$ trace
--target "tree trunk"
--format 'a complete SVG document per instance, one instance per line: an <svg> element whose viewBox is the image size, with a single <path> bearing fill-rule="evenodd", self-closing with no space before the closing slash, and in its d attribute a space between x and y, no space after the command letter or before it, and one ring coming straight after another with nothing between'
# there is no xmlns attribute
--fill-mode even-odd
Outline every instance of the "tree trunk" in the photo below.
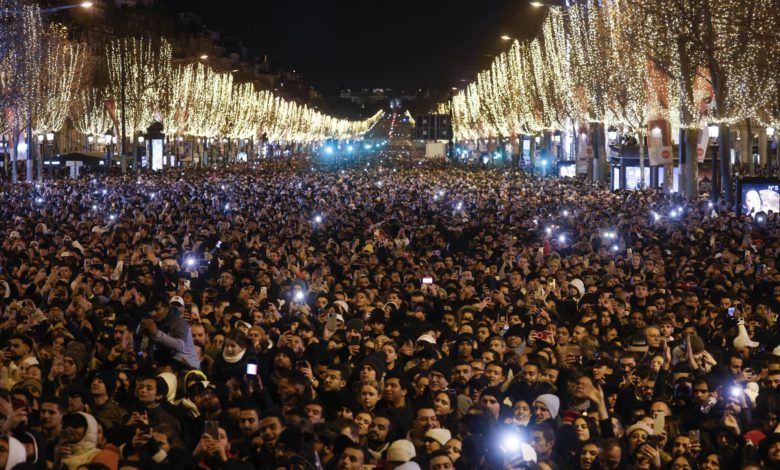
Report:
<svg viewBox="0 0 780 470"><path fill-rule="evenodd" d="M693 128L685 129L685 139L684 143L686 150L685 179L682 183L686 196L689 201L695 201L698 197L698 138L698 129Z"/></svg>
<svg viewBox="0 0 780 470"><path fill-rule="evenodd" d="M20 137L20 132L17 126L14 131L13 147L12 162L12 179L13 183L18 183L18 171L17 167L18 159L18 149Z"/></svg>
<svg viewBox="0 0 780 470"><path fill-rule="evenodd" d="M749 159L749 170L751 176L755 176L755 164L752 151L753 147L753 141L752 122L749 117L746 121L746 127L745 146L747 150L747 156Z"/></svg>
<svg viewBox="0 0 780 470"><path fill-rule="evenodd" d="M532 134L530 137L530 158L531 174L534 174L536 171L536 166L537 164L535 156L536 146L536 136Z"/></svg>
<svg viewBox="0 0 780 470"><path fill-rule="evenodd" d="M26 181L30 184L33 180L33 158L34 152L33 145L31 121L31 117L28 117L27 130L27 134L26 138L27 142L26 174Z"/></svg>
<svg viewBox="0 0 780 470"><path fill-rule="evenodd" d="M728 125L722 122L719 126L719 141L720 149L719 149L721 189L723 193L724 200L729 204L732 204L734 200L734 195L732 190L731 173L730 138L730 129Z"/></svg>
<svg viewBox="0 0 780 470"><path fill-rule="evenodd" d="M639 156L640 172L640 176L639 189L641 190L645 188L645 137L641 133L637 133L637 138L639 145Z"/></svg>

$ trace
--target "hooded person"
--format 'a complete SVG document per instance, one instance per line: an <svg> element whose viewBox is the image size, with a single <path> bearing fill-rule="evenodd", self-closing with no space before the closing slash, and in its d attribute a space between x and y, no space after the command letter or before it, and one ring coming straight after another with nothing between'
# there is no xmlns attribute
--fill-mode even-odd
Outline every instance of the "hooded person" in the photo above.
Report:
<svg viewBox="0 0 780 470"><path fill-rule="evenodd" d="M58 460L61 458L61 464L69 470L77 470L80 466L91 463L93 458L102 451L97 447L98 433L98 425L96 419L90 414L84 412L68 413L63 418L63 428L59 442L55 451L55 455ZM63 452L63 446L68 446L68 451Z"/></svg>
<svg viewBox="0 0 780 470"><path fill-rule="evenodd" d="M6 447L6 452L0 452L0 469L5 470L10 470L15 466L26 461L26 450L24 445L20 441L13 437L6 435L0 437L0 446Z"/></svg>

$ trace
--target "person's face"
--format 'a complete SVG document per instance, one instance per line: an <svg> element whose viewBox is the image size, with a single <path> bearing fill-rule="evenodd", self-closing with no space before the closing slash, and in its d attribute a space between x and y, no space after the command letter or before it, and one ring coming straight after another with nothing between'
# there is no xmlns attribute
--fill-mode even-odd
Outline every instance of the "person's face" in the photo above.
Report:
<svg viewBox="0 0 780 470"><path fill-rule="evenodd" d="M709 391L708 387L706 383L699 383L694 386L694 396L695 400L699 403L703 403L705 401L709 398Z"/></svg>
<svg viewBox="0 0 780 470"><path fill-rule="evenodd" d="M98 377L95 377L92 381L90 385L90 392L95 396L102 396L107 395L106 387L102 380Z"/></svg>
<svg viewBox="0 0 780 470"><path fill-rule="evenodd" d="M452 411L452 404L449 396L445 393L438 393L434 400L434 408L436 415L441 417L449 415Z"/></svg>
<svg viewBox="0 0 780 470"><path fill-rule="evenodd" d="M257 434L260 429L260 421L258 416L256 410L248 409L250 410L241 410L239 413L239 427L242 433L246 437L251 437Z"/></svg>
<svg viewBox="0 0 780 470"><path fill-rule="evenodd" d="M446 443L445 447L451 460L454 462L458 461L460 458L462 450L462 442L458 439L452 439Z"/></svg>
<svg viewBox="0 0 780 470"><path fill-rule="evenodd" d="M310 422L313 424L316 424L324 422L323 409L322 405L315 403L306 405L304 409Z"/></svg>
<svg viewBox="0 0 780 470"><path fill-rule="evenodd" d="M731 374L735 376L739 375L742 371L743 359L740 357L732 356L729 361L729 370Z"/></svg>
<svg viewBox="0 0 780 470"><path fill-rule="evenodd" d="M271 417L267 417L261 420L259 429L263 445L268 448L271 448L275 445L279 435L284 430L278 417L273 416Z"/></svg>
<svg viewBox="0 0 780 470"><path fill-rule="evenodd" d="M504 381L503 370L501 367L495 364L489 364L485 370L485 375L489 381L489 386L498 386Z"/></svg>
<svg viewBox="0 0 780 470"><path fill-rule="evenodd" d="M440 373L432 370L429 374L429 387L431 391L436 392L446 389L448 387L449 383L446 377Z"/></svg>
<svg viewBox="0 0 780 470"><path fill-rule="evenodd" d="M672 451L672 456L675 457L682 455L688 452L690 448L690 438L686 435L678 435L673 442Z"/></svg>
<svg viewBox="0 0 780 470"><path fill-rule="evenodd" d="M138 382L136 388L136 396L140 402L144 405L155 403L157 400L157 387L156 380L152 379L145 379Z"/></svg>
<svg viewBox="0 0 780 470"><path fill-rule="evenodd" d="M628 440L631 452L633 453L634 450L639 448L643 444L647 442L648 435L643 429L637 429L629 436Z"/></svg>
<svg viewBox="0 0 780 470"><path fill-rule="evenodd" d="M40 418L42 427L46 429L57 429L61 424L62 414L58 406L53 403L44 403L41 405Z"/></svg>
<svg viewBox="0 0 780 470"><path fill-rule="evenodd" d="M525 422L530 419L530 414L531 412L529 404L523 400L518 400L513 406L514 417L521 422Z"/></svg>
<svg viewBox="0 0 780 470"><path fill-rule="evenodd" d="M378 444L387 442L391 424L387 417L379 416L373 419L370 424L367 436L368 440Z"/></svg>
<svg viewBox="0 0 780 470"><path fill-rule="evenodd" d="M773 443L769 448L768 453L769 461L773 463L776 463L780 462L780 443Z"/></svg>
<svg viewBox="0 0 780 470"><path fill-rule="evenodd" d="M670 467L671 470L693 470L690 464L684 457L679 456L673 460Z"/></svg>
<svg viewBox="0 0 780 470"><path fill-rule="evenodd" d="M360 470L364 463L364 456L362 451L352 448L345 448L338 461L337 470Z"/></svg>
<svg viewBox="0 0 780 470"><path fill-rule="evenodd" d="M578 326L575 326L572 335L572 339L574 342L578 342L589 333L587 330L584 326L580 325L576 325Z"/></svg>
<svg viewBox="0 0 780 470"><path fill-rule="evenodd" d="M703 461L700 466L701 470L720 470L719 455L711 453L705 457Z"/></svg>
<svg viewBox="0 0 780 470"><path fill-rule="evenodd" d="M532 446L537 453L537 455L548 456L551 452L555 441L547 441L544 436L544 433L540 431L532 431Z"/></svg>
<svg viewBox="0 0 780 470"><path fill-rule="evenodd" d="M547 407L543 402L538 401L533 403L533 409L535 418L537 422L541 422L552 419L552 415Z"/></svg>
<svg viewBox="0 0 780 470"><path fill-rule="evenodd" d="M533 386L538 382L539 378L539 372L538 367L534 364L526 364L523 368L523 378L525 382L529 385Z"/></svg>
<svg viewBox="0 0 780 470"><path fill-rule="evenodd" d="M344 380L342 379L340 370L331 369L327 369L325 378L323 386L324 390L329 392L333 392L337 391L341 389L346 385Z"/></svg>
<svg viewBox="0 0 780 470"><path fill-rule="evenodd" d="M648 327L645 332L645 336L649 347L655 349L660 348L661 344L661 334L659 329L654 327Z"/></svg>
<svg viewBox="0 0 780 470"><path fill-rule="evenodd" d="M193 339L193 343L200 346L204 348L208 345L208 337L206 333L205 328L201 325L193 325L191 328L192 337Z"/></svg>
<svg viewBox="0 0 780 470"><path fill-rule="evenodd" d="M244 349L236 342L231 339L225 341L224 351L228 357L234 357L241 353Z"/></svg>
<svg viewBox="0 0 780 470"><path fill-rule="evenodd" d="M428 430L440 427L439 426L439 422L437 417L433 408L422 408L418 410L415 420L415 427L419 435L424 435Z"/></svg>
<svg viewBox="0 0 780 470"><path fill-rule="evenodd" d="M17 338L13 338L15 339L11 339L9 346L11 353L11 360L17 361L27 356L30 352L30 348L21 340Z"/></svg>
<svg viewBox="0 0 780 470"><path fill-rule="evenodd" d="M471 366L467 364L462 364L454 367L453 370L453 379L455 382L466 383L471 379L473 374Z"/></svg>
<svg viewBox="0 0 780 470"><path fill-rule="evenodd" d="M613 446L607 450L602 449L599 455L600 468L603 470L616 470L619 468L622 456L622 449L618 446Z"/></svg>
<svg viewBox="0 0 780 470"><path fill-rule="evenodd" d="M4 438L0 438L0 468L5 468L8 462L9 452L9 443L7 438L3 437Z"/></svg>
<svg viewBox="0 0 780 470"><path fill-rule="evenodd" d="M369 430L372 420L371 414L364 412L359 412L355 418L355 422L359 425L359 434L362 438L362 436L366 436Z"/></svg>
<svg viewBox="0 0 780 470"><path fill-rule="evenodd" d="M480 400L480 405L485 412L493 419L498 419L500 412L500 404L495 396L489 395L483 395Z"/></svg>
<svg viewBox="0 0 780 470"><path fill-rule="evenodd" d="M70 423L63 426L61 433L61 437L70 443L74 444L79 443L83 439L86 432L86 427L78 427L74 426Z"/></svg>
<svg viewBox="0 0 780 470"><path fill-rule="evenodd" d="M598 448L594 443L589 443L582 447L579 457L580 468L583 470L590 470L592 467L598 456Z"/></svg>
<svg viewBox="0 0 780 470"><path fill-rule="evenodd" d="M430 464L430 470L450 470L455 468L449 456L445 456L441 455L443 456L438 456L431 459Z"/></svg>
<svg viewBox="0 0 780 470"><path fill-rule="evenodd" d="M631 358L622 358L620 361L620 365L625 374L627 374L631 371L635 369L636 365L636 363L635 359Z"/></svg>
<svg viewBox="0 0 780 470"><path fill-rule="evenodd" d="M557 329L555 338L558 345L564 345L570 343L570 336L569 331L567 327L559 326Z"/></svg>
<svg viewBox="0 0 780 470"><path fill-rule="evenodd" d="M586 441L590 439L590 433L589 428L587 422L584 418L577 418L574 423L574 426L577 433L578 439L582 442Z"/></svg>
<svg viewBox="0 0 780 470"><path fill-rule="evenodd" d="M375 406L379 399L379 393L376 388L372 385L363 385L360 390L360 403L365 409L372 410Z"/></svg>
<svg viewBox="0 0 780 470"><path fill-rule="evenodd" d="M392 403L399 403L403 401L406 395L406 392L401 386L399 379L395 378L392 378L385 381L385 386L383 395L384 399Z"/></svg>

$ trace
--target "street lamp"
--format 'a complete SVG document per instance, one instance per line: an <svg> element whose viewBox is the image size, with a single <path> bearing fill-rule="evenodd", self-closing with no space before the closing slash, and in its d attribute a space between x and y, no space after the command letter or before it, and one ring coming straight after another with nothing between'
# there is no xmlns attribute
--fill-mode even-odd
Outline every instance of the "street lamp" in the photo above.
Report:
<svg viewBox="0 0 780 470"><path fill-rule="evenodd" d="M717 139L719 138L719 126L715 124L710 124L708 127L709 134L710 138Z"/></svg>
<svg viewBox="0 0 780 470"><path fill-rule="evenodd" d="M513 38L507 35L504 35L500 36L500 38L505 41L508 41L512 39Z"/></svg>
<svg viewBox="0 0 780 470"><path fill-rule="evenodd" d="M767 136L771 138L772 137L775 135L775 128L773 127L768 127L766 130Z"/></svg>
<svg viewBox="0 0 780 470"><path fill-rule="evenodd" d="M202 54L200 57L201 60L207 60L209 56L206 54Z"/></svg>

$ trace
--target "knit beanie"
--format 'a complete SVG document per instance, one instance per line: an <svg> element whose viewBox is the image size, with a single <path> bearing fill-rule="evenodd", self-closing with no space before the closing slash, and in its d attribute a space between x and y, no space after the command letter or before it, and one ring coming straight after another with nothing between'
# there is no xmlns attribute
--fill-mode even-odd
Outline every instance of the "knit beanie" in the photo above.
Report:
<svg viewBox="0 0 780 470"><path fill-rule="evenodd" d="M560 403L560 399L556 395L550 394L542 394L537 397L535 401L543 403L549 411L553 420L558 414Z"/></svg>

